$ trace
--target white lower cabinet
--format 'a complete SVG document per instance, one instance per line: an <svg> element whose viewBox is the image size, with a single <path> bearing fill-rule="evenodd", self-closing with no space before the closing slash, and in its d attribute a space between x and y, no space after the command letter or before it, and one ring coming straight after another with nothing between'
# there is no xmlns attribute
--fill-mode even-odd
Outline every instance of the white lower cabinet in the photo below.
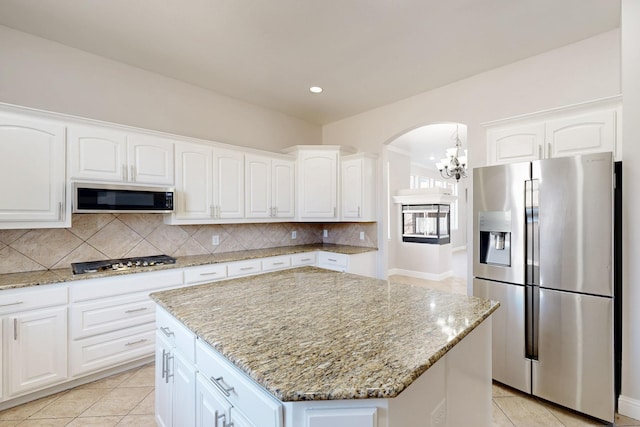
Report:
<svg viewBox="0 0 640 427"><path fill-rule="evenodd" d="M158 425L163 426L194 426L196 421L195 409L196 395L196 370L194 364L194 353L195 335L178 322L163 309L157 309L156 336L157 340L155 362L156 381L155 388L155 412ZM215 426L217 424L207 424Z"/></svg>
<svg viewBox="0 0 640 427"><path fill-rule="evenodd" d="M67 310L68 292L65 286L52 286L46 289L22 289L3 291L0 295L0 313L2 317L3 353L4 390L1 400L6 400L65 381L68 377L67 364Z"/></svg>

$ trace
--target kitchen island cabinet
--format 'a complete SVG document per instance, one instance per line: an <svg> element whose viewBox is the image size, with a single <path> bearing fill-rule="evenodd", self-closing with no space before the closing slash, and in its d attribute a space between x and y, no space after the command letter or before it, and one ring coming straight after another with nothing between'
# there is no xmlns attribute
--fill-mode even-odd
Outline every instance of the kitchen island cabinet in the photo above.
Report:
<svg viewBox="0 0 640 427"><path fill-rule="evenodd" d="M151 294L161 308L158 313L168 313L190 330L196 344L195 369L202 388L209 390L196 406L196 419L207 415L215 400L220 407L211 412L227 424L236 417L247 425L261 427L375 426L380 427L407 426L489 425L491 418L491 323L486 321L497 307L497 303L476 298L444 293L424 288L309 267L293 269Z"/></svg>

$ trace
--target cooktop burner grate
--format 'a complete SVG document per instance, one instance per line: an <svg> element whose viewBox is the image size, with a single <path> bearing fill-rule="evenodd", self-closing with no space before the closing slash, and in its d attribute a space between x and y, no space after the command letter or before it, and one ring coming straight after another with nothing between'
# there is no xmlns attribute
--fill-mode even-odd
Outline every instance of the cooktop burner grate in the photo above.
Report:
<svg viewBox="0 0 640 427"><path fill-rule="evenodd" d="M167 264L174 264L176 259L167 255L156 255L152 256L127 258L75 263L71 264L73 274L78 274L93 273L101 271L115 271L128 270L143 267Z"/></svg>

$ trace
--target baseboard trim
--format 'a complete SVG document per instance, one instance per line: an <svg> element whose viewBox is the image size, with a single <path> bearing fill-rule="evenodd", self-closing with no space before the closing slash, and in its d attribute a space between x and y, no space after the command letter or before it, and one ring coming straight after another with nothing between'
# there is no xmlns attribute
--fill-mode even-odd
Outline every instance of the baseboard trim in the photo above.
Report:
<svg viewBox="0 0 640 427"><path fill-rule="evenodd" d="M435 274L415 271L395 268L388 270L388 276L395 275L402 275L422 279L436 281L440 281L453 276L453 271L449 271L439 274Z"/></svg>
<svg viewBox="0 0 640 427"><path fill-rule="evenodd" d="M620 394L618 401L618 413L624 416L638 420L640 420L640 400L634 399L621 395Z"/></svg>

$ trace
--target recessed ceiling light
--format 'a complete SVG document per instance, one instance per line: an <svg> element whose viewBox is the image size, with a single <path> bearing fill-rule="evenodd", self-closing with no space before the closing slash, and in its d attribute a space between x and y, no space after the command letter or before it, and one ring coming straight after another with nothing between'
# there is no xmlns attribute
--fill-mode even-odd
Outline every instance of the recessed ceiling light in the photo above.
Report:
<svg viewBox="0 0 640 427"><path fill-rule="evenodd" d="M311 86L309 90L313 93L320 93L324 90L320 87L316 86Z"/></svg>

